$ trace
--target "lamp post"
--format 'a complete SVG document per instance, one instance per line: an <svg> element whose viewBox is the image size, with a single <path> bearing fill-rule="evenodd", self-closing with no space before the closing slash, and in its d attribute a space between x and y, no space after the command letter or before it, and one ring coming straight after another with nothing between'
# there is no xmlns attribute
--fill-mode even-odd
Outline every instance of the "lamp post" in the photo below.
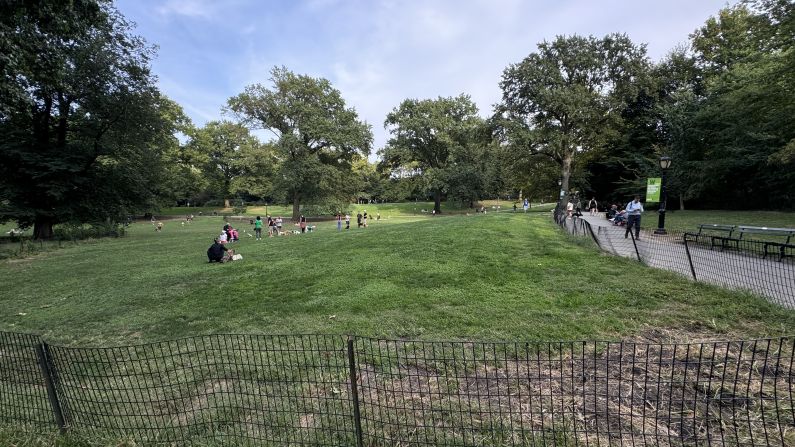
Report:
<svg viewBox="0 0 795 447"><path fill-rule="evenodd" d="M665 217L667 200L666 179L666 172L671 167L672 159L667 156L661 156L659 160L659 165L662 171L661 182L661 194L659 208L658 227L653 233L662 235L666 234L665 225Z"/></svg>

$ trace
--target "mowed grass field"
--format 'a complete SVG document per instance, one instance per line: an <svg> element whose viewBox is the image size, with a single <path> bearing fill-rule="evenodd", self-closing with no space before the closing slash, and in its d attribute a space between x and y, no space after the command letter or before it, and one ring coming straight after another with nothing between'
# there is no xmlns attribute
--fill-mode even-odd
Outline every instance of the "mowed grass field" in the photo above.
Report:
<svg viewBox="0 0 795 447"><path fill-rule="evenodd" d="M767 303L762 298L693 282L671 273L648 268L630 260L611 257L570 239L553 224L548 213L502 213L432 217L403 214L371 222L370 228L337 232L334 222L319 222L315 233L257 240L241 232L242 241L232 244L244 260L226 264L208 264L204 253L223 225L221 217L203 217L184 227L179 221L166 221L163 233L157 233L149 223L133 223L125 238L90 241L26 258L0 261L0 330L38 333L55 343L97 346L125 344L210 333L239 333L292 334L325 333L419 339L491 340L620 339L661 327L687 333L709 333L725 339L791 334L795 326L795 313ZM254 232L246 219L231 222L242 230Z"/></svg>

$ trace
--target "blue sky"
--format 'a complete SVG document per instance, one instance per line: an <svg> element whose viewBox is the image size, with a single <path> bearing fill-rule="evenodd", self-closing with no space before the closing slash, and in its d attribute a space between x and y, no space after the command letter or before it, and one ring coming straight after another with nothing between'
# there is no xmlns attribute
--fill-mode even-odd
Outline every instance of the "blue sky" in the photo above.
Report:
<svg viewBox="0 0 795 447"><path fill-rule="evenodd" d="M376 152L389 138L382 124L387 113L407 97L424 99L469 93L485 117L500 99L499 80L505 66L520 61L536 48L537 42L563 34L603 35L612 32L626 32L635 43L646 43L651 60L658 60L678 44L687 43L688 35L727 3L715 0L562 1L516 0L370 0L284 0L120 0L115 3L121 12L137 24L136 32L159 49L153 68L162 91L181 105L197 125L223 117L221 110L227 99L253 83L269 84L269 70L274 66L285 66L294 72L329 79L361 117L373 126Z"/></svg>

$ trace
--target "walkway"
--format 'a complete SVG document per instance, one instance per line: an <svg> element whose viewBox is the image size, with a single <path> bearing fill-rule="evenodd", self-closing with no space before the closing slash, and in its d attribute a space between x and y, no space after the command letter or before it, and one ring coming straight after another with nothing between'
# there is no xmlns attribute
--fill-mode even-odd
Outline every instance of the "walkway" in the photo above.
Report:
<svg viewBox="0 0 795 447"><path fill-rule="evenodd" d="M688 242L686 250L682 234L677 232L666 235L656 235L650 230L642 230L639 239L635 241L637 252L631 238L625 238L625 227L614 226L601 215L597 216L584 215L582 219L589 223L595 237L603 250L617 255L641 260L645 265L676 272L691 278L695 275L697 280L733 289L746 290L765 297L771 301L789 308L795 308L795 263L791 257L779 262L774 255L763 258L753 253L742 253L732 250L711 249L695 242ZM688 260L687 248L689 249L692 265ZM571 229L572 221L568 219L567 226Z"/></svg>

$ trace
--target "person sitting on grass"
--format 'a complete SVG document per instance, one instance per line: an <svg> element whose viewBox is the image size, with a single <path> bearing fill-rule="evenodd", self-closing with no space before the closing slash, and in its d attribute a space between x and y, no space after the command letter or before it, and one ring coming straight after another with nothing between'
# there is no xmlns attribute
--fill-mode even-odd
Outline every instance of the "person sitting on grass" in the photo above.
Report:
<svg viewBox="0 0 795 447"><path fill-rule="evenodd" d="M208 259L210 263L215 262L224 263L230 261L234 255L234 251L228 248L220 242L218 238L215 238L213 244L208 248L207 253Z"/></svg>

